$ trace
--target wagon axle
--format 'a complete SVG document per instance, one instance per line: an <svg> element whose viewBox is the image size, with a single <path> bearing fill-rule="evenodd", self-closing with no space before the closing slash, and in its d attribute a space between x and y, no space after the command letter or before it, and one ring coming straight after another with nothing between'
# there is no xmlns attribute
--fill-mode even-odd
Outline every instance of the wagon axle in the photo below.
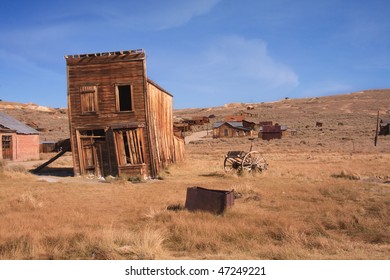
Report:
<svg viewBox="0 0 390 280"><path fill-rule="evenodd" d="M229 151L225 157L224 164L224 168L225 172L230 173L234 172L238 174L242 173L243 171L251 173L261 173L267 169L268 164L266 161L258 151L251 151L247 153L243 151Z"/></svg>

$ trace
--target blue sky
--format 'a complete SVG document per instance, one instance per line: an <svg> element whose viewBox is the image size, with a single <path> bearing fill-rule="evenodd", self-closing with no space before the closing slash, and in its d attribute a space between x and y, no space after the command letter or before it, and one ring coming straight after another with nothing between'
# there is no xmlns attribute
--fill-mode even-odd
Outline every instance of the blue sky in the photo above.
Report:
<svg viewBox="0 0 390 280"><path fill-rule="evenodd" d="M310 97L352 92L367 89L390 88L390 1L386 0L218 0L142 0L80 1L7 0L0 2L0 99L56 107L66 107L66 67L64 55L138 49L145 49L147 56L147 73L150 78L174 95L174 108L181 108L217 106L233 102L264 102L290 98Z"/></svg>

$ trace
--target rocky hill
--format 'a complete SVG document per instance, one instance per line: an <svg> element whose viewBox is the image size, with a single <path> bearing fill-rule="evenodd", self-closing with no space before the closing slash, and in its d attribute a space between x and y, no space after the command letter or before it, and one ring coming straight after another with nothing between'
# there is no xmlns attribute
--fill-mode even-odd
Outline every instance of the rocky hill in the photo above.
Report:
<svg viewBox="0 0 390 280"><path fill-rule="evenodd" d="M40 132L41 141L57 141L62 139L69 138L68 114L66 108L53 108L41 106L32 103L24 104L13 102L0 101L0 110L8 114L32 127Z"/></svg>
<svg viewBox="0 0 390 280"><path fill-rule="evenodd" d="M223 106L210 108L175 110L175 116L179 119L194 116L212 116L212 122L223 120L225 116L242 114L249 116L246 118L261 121L271 121L282 125L286 125L291 129L297 130L298 134L311 136L332 135L343 138L352 138L358 136L367 137L371 137L375 130L378 110L381 118L390 119L390 89L384 89L382 90L369 90L345 94L312 98L284 99L279 101L273 102L249 104L247 103L239 103L227 104ZM323 123L322 130L314 129L317 121Z"/></svg>

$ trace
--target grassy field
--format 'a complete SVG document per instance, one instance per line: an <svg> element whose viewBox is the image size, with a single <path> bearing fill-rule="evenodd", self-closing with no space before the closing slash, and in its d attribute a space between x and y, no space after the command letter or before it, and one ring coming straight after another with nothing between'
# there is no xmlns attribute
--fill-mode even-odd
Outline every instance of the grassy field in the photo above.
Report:
<svg viewBox="0 0 390 280"><path fill-rule="evenodd" d="M297 131L296 136L284 136L282 140L263 141L258 139L254 140L254 149L262 152L270 166L264 174L254 176L246 175L240 176L225 174L223 170L224 155L230 150L249 151L248 139L203 139L186 145L186 161L173 166L160 174L160 179L140 182L109 178L105 181L80 177L64 177L72 167L71 156L63 157L51 165L51 170L60 171L59 176L36 176L25 171L39 164L34 162L16 163L0 162L0 259L390 259L390 136L379 137L378 146L373 145L377 112L382 118L390 115L390 90L373 90L349 94L316 98L288 99L275 102L255 104L250 112L256 114L256 121L272 120ZM202 212L190 212L184 209L187 188L193 186L236 191L235 205L220 216ZM65 138L66 111L40 112L13 108L6 111L26 122L39 120L38 125L46 128L41 140ZM223 120L224 116L246 111L246 104L236 103L219 107L175 110L175 117L180 118L195 116L214 115L213 121ZM323 127L315 127L316 120L323 122Z"/></svg>
<svg viewBox="0 0 390 280"><path fill-rule="evenodd" d="M172 166L160 175L161 179L135 183L122 179L108 179L104 182L86 178L34 176L28 173L22 164L12 165L2 162L0 168L0 259L390 259L390 174L389 168L390 156L388 150L390 139L383 137L378 148L365 141L313 140L299 137L267 142L255 140L254 147L263 153L269 164L269 168L264 174L239 176L224 174L223 169L224 156L228 150L249 150L249 143L246 139L212 140L201 141L186 145L186 162ZM237 196L234 206L220 216L202 212L190 212L183 209L187 188L193 186L229 190L234 189ZM58 161L56 167L71 167L70 157ZM179 211L167 210L173 206L179 206Z"/></svg>

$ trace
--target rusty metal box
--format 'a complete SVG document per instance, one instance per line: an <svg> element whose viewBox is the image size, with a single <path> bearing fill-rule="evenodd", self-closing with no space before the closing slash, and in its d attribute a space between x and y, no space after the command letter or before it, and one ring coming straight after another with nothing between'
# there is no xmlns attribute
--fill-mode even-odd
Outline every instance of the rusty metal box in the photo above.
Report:
<svg viewBox="0 0 390 280"><path fill-rule="evenodd" d="M193 187L187 188L186 200L185 204L185 208L191 211L199 210L212 212L216 214L220 214L224 212L226 208L230 207L234 205L234 194L233 190L229 191L223 190L213 190L195 186Z"/></svg>

